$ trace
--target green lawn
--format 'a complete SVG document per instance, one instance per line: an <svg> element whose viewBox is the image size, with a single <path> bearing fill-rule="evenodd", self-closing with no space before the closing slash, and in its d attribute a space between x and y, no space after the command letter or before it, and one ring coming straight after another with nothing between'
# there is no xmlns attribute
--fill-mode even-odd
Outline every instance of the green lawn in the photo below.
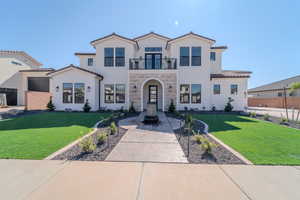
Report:
<svg viewBox="0 0 300 200"><path fill-rule="evenodd" d="M294 129L247 117L235 115L214 114L204 115L194 115L195 118L202 120L209 125L209 132L240 153L255 164L297 165L300 165L300 130Z"/></svg>
<svg viewBox="0 0 300 200"><path fill-rule="evenodd" d="M32 159L42 159L84 135L90 131L96 122L110 115L106 113L76 113L54 112L52 113L44 113L24 116L16 118L0 121L0 158Z"/></svg>

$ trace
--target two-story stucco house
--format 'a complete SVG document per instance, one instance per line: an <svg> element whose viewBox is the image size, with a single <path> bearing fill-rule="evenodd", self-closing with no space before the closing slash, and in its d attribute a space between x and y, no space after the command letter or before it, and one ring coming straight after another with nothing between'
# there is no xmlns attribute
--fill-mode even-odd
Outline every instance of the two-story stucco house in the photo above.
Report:
<svg viewBox="0 0 300 200"><path fill-rule="evenodd" d="M148 102L156 103L159 110L166 111L173 100L177 110L189 109L210 110L214 107L218 110L223 110L230 96L233 100L234 110L244 110L247 105L247 82L251 72L245 71L230 71L222 70L222 53L228 48L224 46L214 46L215 40L193 33L189 33L172 39L152 32L132 39L127 38L114 33L90 42L95 49L95 53L74 53L80 59L80 66L78 67L72 65L49 73L50 79L50 86L54 104L58 110L81 110L87 99L93 110L129 108L131 104L139 111L144 111Z"/></svg>

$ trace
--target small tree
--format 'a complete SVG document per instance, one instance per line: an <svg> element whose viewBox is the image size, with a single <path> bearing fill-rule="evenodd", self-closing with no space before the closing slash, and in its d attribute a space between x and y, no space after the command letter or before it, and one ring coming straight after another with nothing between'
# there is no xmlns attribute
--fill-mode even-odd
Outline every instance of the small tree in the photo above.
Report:
<svg viewBox="0 0 300 200"><path fill-rule="evenodd" d="M225 112L231 112L233 109L234 108L231 103L234 101L230 96L228 99L228 101L224 109Z"/></svg>
<svg viewBox="0 0 300 200"><path fill-rule="evenodd" d="M170 104L168 110L170 113L174 113L176 109L176 107L175 107L173 99L172 99Z"/></svg>
<svg viewBox="0 0 300 200"><path fill-rule="evenodd" d="M90 107L89 103L87 99L85 105L84 103L83 111L85 112L89 112L91 109L91 105Z"/></svg>
<svg viewBox="0 0 300 200"><path fill-rule="evenodd" d="M111 134L114 135L117 131L117 127L115 123L116 122L112 122L110 126Z"/></svg>
<svg viewBox="0 0 300 200"><path fill-rule="evenodd" d="M50 111L54 111L55 109L55 107L52 101L52 97L50 97L50 99L48 103L47 104L47 110Z"/></svg>
<svg viewBox="0 0 300 200"><path fill-rule="evenodd" d="M295 82L291 84L290 89L290 91L292 94L295 90L299 90L300 88L300 82ZM297 122L299 118L300 109L300 105L298 105L298 113L296 119Z"/></svg>

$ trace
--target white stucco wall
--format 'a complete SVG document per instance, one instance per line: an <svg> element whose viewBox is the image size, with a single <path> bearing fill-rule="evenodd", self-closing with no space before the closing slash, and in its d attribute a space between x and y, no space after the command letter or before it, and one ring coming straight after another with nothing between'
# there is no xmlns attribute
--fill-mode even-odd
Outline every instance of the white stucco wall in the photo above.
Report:
<svg viewBox="0 0 300 200"><path fill-rule="evenodd" d="M97 99L98 101L97 92L97 84L99 79L96 76L86 72L84 72L77 70L72 69L70 70L62 72L64 73L59 73L54 76L53 75L50 79L50 86L54 105L56 106L56 110L61 110L70 109L78 111L82 111L84 104L75 104L74 101L74 95L73 98L73 103L63 103L63 83L84 83L85 85L85 98L84 103L88 98L88 101L91 107L92 107L92 111L95 111L99 109ZM56 91L56 86L60 87L58 91ZM90 86L90 92L88 92L88 86ZM74 94L74 89L73 91L73 96Z"/></svg>

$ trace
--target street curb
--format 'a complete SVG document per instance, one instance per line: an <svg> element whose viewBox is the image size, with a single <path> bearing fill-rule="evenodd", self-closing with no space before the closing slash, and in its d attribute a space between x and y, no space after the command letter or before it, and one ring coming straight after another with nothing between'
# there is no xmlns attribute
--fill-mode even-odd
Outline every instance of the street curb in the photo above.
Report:
<svg viewBox="0 0 300 200"><path fill-rule="evenodd" d="M214 140L225 148L241 160L248 165L254 165L251 161L246 158L238 152L233 149L224 143L213 135L208 132L208 128L209 128L207 124L204 122L200 120L196 120L202 123L205 127L204 128L204 133L206 134Z"/></svg>
<svg viewBox="0 0 300 200"><path fill-rule="evenodd" d="M66 151L72 147L76 145L83 140L88 137L94 134L98 129L99 128L97 128L99 124L100 124L105 120L100 120L102 121L98 121L93 127L93 130L91 132L76 140L66 146L51 154L42 160L51 160L58 155Z"/></svg>

